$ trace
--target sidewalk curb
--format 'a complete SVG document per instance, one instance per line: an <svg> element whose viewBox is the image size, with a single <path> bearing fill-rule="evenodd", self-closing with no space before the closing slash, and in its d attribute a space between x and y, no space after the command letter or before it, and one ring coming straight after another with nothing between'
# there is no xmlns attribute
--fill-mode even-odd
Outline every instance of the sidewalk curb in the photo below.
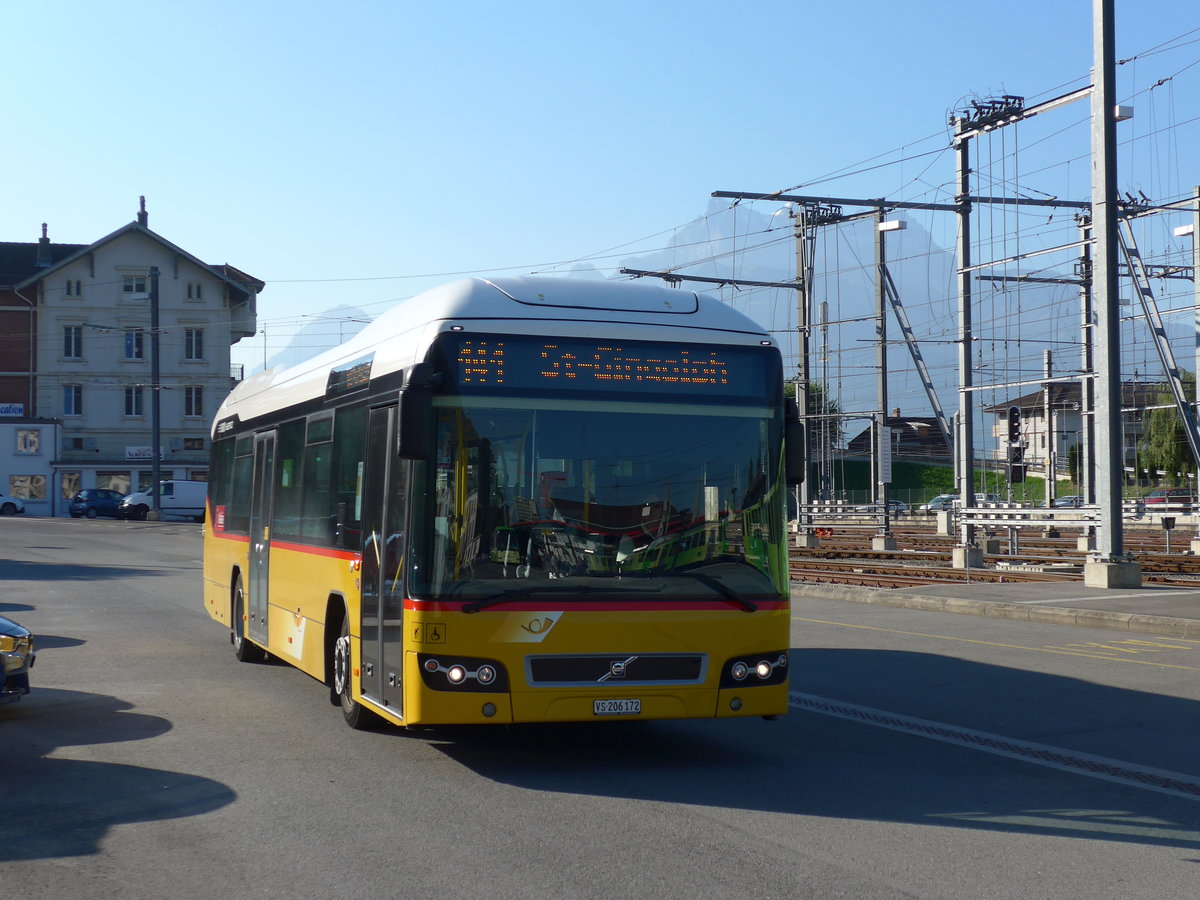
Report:
<svg viewBox="0 0 1200 900"><path fill-rule="evenodd" d="M1200 638L1200 620L1167 616L1036 605L1026 605L999 601L936 597L865 588L799 584L792 583L791 594L793 601L807 596L893 607L982 616L1016 620L1182 637Z"/></svg>

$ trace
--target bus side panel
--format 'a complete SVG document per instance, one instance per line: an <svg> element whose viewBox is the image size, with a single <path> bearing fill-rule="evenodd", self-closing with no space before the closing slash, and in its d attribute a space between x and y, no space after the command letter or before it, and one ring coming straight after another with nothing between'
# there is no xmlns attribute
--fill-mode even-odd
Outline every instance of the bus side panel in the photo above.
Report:
<svg viewBox="0 0 1200 900"><path fill-rule="evenodd" d="M231 622L232 574L236 571L246 572L248 566L249 540L247 536L233 536L213 535L212 515L206 516L203 562L204 592L205 608L213 619L227 627L233 627Z"/></svg>
<svg viewBox="0 0 1200 900"><path fill-rule="evenodd" d="M271 581L268 620L268 651L320 680L325 678L325 617L330 595L339 595L344 598L352 633L358 632L358 578L353 566L357 554L292 545L273 544L270 551Z"/></svg>

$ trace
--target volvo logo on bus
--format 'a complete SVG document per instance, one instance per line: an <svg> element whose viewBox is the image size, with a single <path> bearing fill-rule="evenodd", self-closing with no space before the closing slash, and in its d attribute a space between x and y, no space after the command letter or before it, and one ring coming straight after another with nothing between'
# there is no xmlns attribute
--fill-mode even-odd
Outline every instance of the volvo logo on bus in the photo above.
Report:
<svg viewBox="0 0 1200 900"><path fill-rule="evenodd" d="M604 682L611 679L620 679L626 677L628 666L638 658L635 656L622 660L611 660L609 663L609 671L597 680L599 682Z"/></svg>

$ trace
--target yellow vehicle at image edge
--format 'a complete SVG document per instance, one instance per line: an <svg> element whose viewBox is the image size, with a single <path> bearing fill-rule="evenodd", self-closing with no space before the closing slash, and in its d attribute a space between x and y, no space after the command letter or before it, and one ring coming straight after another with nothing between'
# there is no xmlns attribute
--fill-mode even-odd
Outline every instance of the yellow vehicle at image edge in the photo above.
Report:
<svg viewBox="0 0 1200 900"><path fill-rule="evenodd" d="M383 720L400 725L779 715L787 711L789 620L785 495L803 471L798 417L784 406L780 347L759 325L711 297L661 286L562 279L515 278L459 281L399 304L340 347L296 368L259 374L238 385L214 417L204 559L204 600L211 617L228 627L237 658L251 662L270 654L323 681L352 728Z"/></svg>

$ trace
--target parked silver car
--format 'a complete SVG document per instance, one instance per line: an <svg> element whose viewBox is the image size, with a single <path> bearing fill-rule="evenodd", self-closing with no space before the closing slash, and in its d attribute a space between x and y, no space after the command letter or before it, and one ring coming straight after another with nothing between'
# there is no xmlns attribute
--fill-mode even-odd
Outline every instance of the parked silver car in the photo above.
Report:
<svg viewBox="0 0 1200 900"><path fill-rule="evenodd" d="M918 506L918 512L925 514L931 514L935 512L950 510L958 500L958 494L941 494L932 498L928 501Z"/></svg>
<svg viewBox="0 0 1200 900"><path fill-rule="evenodd" d="M958 494L940 494L925 503L917 507L919 513L929 515L939 511L947 511L953 509L959 502ZM998 503L1003 502L999 495L992 493L982 493L976 492L976 502L983 503Z"/></svg>

